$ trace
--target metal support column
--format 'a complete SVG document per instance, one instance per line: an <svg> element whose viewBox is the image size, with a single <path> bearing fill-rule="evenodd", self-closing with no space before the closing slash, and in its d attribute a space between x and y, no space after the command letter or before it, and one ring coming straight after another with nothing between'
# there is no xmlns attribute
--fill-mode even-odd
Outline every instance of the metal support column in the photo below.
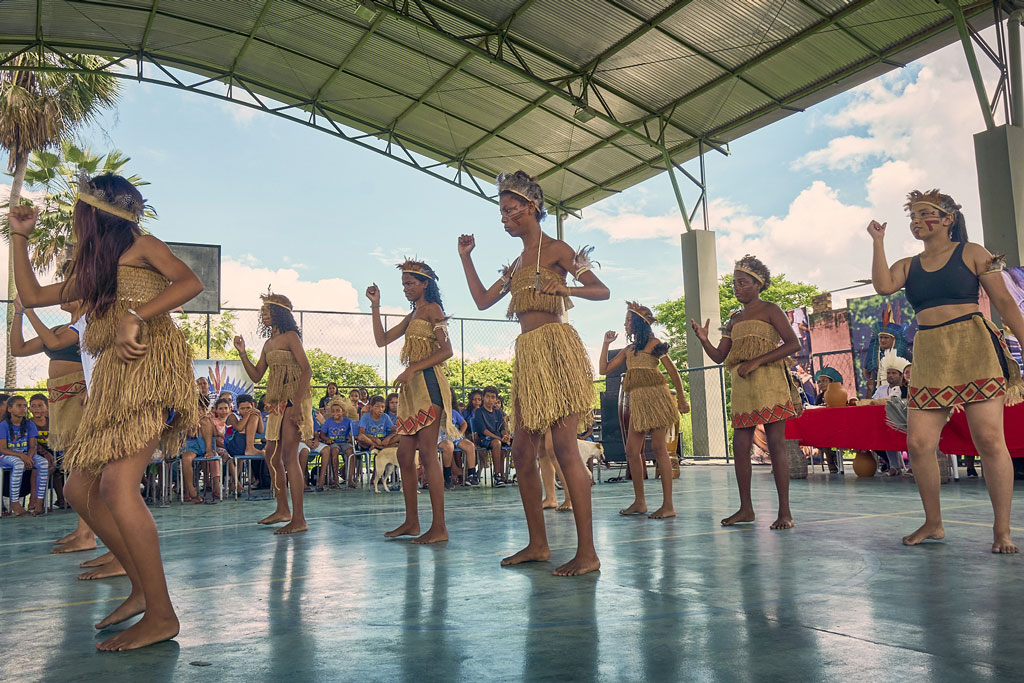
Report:
<svg viewBox="0 0 1024 683"><path fill-rule="evenodd" d="M564 215L560 209L556 209L556 222L557 240L564 240Z"/></svg>
<svg viewBox="0 0 1024 683"><path fill-rule="evenodd" d="M672 186L683 221L687 232L692 231L689 215L687 211L675 173L674 165L666 149L662 148L662 152L664 161Z"/></svg>
<svg viewBox="0 0 1024 683"><path fill-rule="evenodd" d="M1022 19L1024 19L1024 11L1018 9L1010 15L1007 23L1008 33L1008 68L1010 83L1011 125L1019 127L1024 126L1024 71L1024 64L1022 60L1021 39L1020 35Z"/></svg>
<svg viewBox="0 0 1024 683"><path fill-rule="evenodd" d="M985 121L987 130L995 129L995 122L990 106L984 82L965 17L957 0L942 0L943 5L950 11L953 16L959 35Z"/></svg>

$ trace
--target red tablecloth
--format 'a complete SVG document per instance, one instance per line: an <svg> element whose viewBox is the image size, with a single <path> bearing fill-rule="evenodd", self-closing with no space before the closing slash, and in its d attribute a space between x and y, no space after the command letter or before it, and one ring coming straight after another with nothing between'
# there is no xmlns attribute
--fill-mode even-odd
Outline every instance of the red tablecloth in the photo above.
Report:
<svg viewBox="0 0 1024 683"><path fill-rule="evenodd" d="M800 417L788 420L786 426L786 438L799 440L801 445L806 446L874 450L906 450L906 434L886 426L885 405L835 408L807 408ZM944 453L960 455L977 455L969 430L965 413L955 413L944 428L940 441L940 448ZM1008 447L1013 457L1024 457L1024 403L1005 409L1004 428Z"/></svg>

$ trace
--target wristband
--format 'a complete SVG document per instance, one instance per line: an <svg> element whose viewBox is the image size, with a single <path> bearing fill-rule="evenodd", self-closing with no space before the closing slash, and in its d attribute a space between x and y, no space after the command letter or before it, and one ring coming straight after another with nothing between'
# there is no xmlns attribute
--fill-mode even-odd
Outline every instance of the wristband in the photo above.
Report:
<svg viewBox="0 0 1024 683"><path fill-rule="evenodd" d="M13 232L8 233L12 236L16 236L25 238L27 240L30 238L26 235L19 233Z"/></svg>
<svg viewBox="0 0 1024 683"><path fill-rule="evenodd" d="M142 324L146 323L146 320L141 317L141 315L131 308L128 308L126 312L133 316Z"/></svg>

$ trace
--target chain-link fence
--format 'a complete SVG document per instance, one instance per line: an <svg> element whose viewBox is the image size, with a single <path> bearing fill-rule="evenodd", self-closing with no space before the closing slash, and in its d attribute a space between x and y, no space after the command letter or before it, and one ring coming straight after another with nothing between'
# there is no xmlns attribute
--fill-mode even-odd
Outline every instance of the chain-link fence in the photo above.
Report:
<svg viewBox="0 0 1024 683"><path fill-rule="evenodd" d="M352 388L365 388L370 392L385 395L391 391L391 383L403 369L399 359L401 340L379 349L374 341L371 314L302 310L295 313L311 363L326 362L338 369L338 360L372 369L370 373L339 373L360 376L359 381L344 382L343 376L332 376L313 385L315 404L326 391L326 381L335 380L343 396ZM486 361L512 361L519 327L514 321L470 318L450 318L447 324L454 354L448 362L452 375L452 387L460 401L465 401L469 390L492 384L507 398L509 394L510 368L495 364L489 367ZM728 392L725 372L721 365L681 370L686 392L702 391L706 397L705 408L685 414L679 422L683 456L697 459L728 458L731 433L728 417ZM197 358L226 358L232 347L232 337L237 334L244 338L249 349L258 353L263 341L259 334L260 309L230 308L217 315L189 315L175 317L190 339ZM35 391L43 386L47 375L47 358L41 354L15 359L15 382L9 382L5 372L2 392L6 393ZM55 306L36 310L43 326L51 328L69 323L69 315ZM405 314L382 314L385 330L398 324ZM37 336L27 316L23 320L23 335L27 340ZM595 380L595 397L605 390L605 379ZM602 425L609 418L601 414L599 400L594 401ZM0 335L0 348L6 354L7 335ZM0 301L0 309L6 317L10 301ZM695 422L709 424L707 429L692 429Z"/></svg>

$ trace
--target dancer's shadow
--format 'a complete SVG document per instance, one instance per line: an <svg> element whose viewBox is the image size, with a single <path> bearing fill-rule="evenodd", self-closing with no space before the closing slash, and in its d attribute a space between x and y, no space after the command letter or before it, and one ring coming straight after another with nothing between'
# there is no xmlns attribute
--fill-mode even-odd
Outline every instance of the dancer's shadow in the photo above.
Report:
<svg viewBox="0 0 1024 683"><path fill-rule="evenodd" d="M273 554L267 594L267 603L270 643L269 666L273 676L292 677L296 680L317 678L314 644L316 640L307 628L314 625L304 619L302 607L306 586L306 577L309 572L309 548L304 537L280 537Z"/></svg>
<svg viewBox="0 0 1024 683"><path fill-rule="evenodd" d="M596 615L596 600L597 584L600 574L596 572L579 577L554 577L547 563L521 570L530 580L530 589L526 599L528 605L522 680L526 681L565 680L564 672L572 672L572 683L581 683L598 680L599 630ZM556 661L558 674L554 675L551 666Z"/></svg>
<svg viewBox="0 0 1024 683"><path fill-rule="evenodd" d="M460 679L460 659L452 649L453 639L457 637L448 621L448 600L450 567L441 561L446 549L445 545L419 546L408 544L406 548L408 561L405 572L404 598L402 608L401 635L402 653L401 660L401 680L432 680L451 681ZM431 573L429 585L424 582L424 572ZM429 653L429 663L425 671L424 653Z"/></svg>

